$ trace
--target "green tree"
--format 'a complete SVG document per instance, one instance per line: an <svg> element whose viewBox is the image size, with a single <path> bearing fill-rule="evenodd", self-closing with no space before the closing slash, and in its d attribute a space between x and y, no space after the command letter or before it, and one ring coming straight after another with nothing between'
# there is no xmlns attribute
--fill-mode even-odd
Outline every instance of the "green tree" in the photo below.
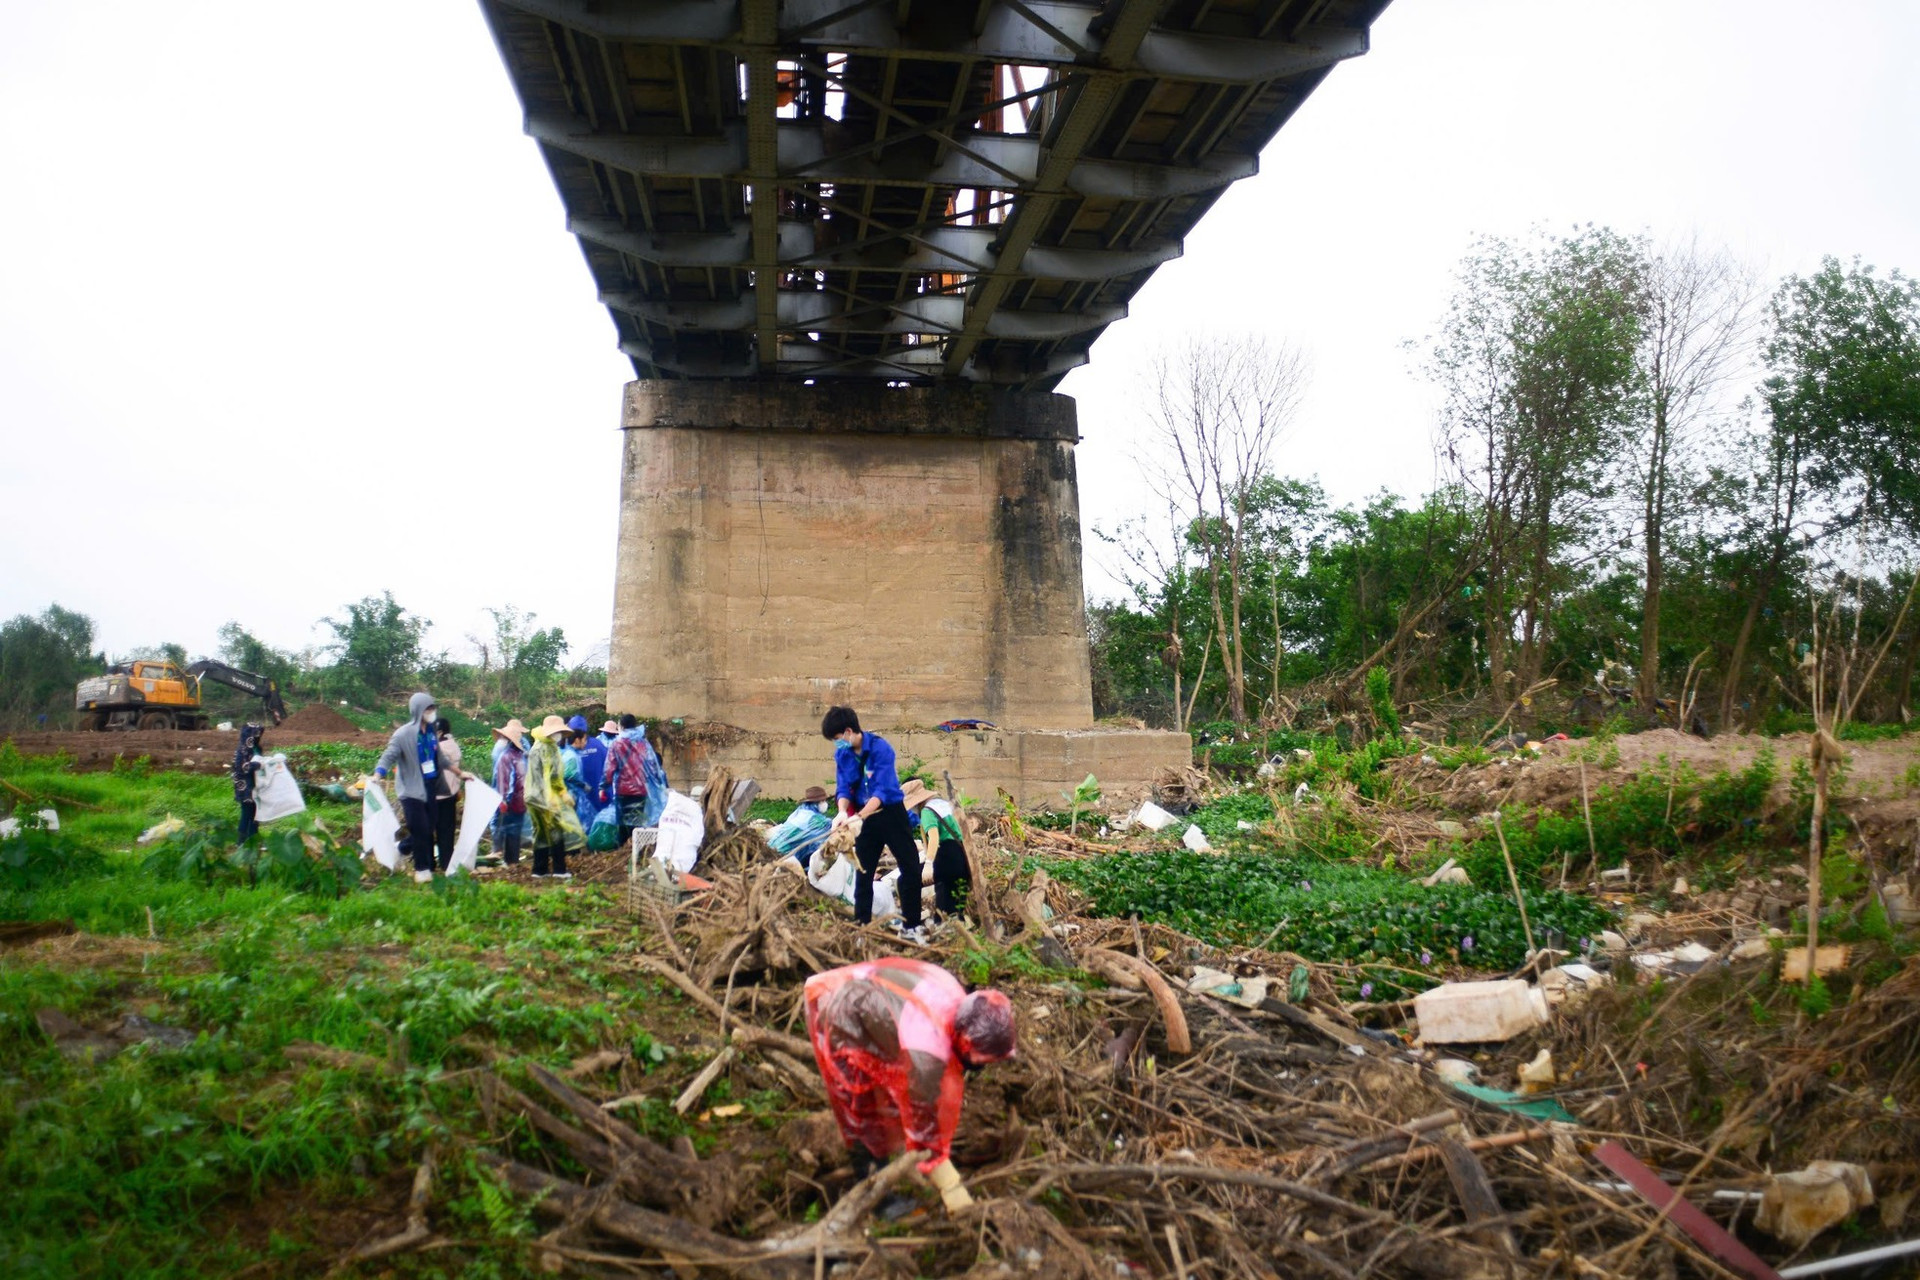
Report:
<svg viewBox="0 0 1920 1280"><path fill-rule="evenodd" d="M338 664L368 693L379 697L394 692L404 678L418 670L421 654L421 642L429 622L416 616L411 616L396 602L390 590L344 606L344 617L328 617L322 620L333 632L336 640L327 648L336 655Z"/></svg>
<svg viewBox="0 0 1920 1280"><path fill-rule="evenodd" d="M1920 515L1920 284L1896 271L1882 277L1856 260L1850 267L1828 257L1813 276L1786 278L1771 299L1765 356L1768 374L1761 389L1768 423L1755 442L1747 511L1740 539L1745 549L1747 609L1735 638L1721 699L1722 723L1732 719L1755 630L1793 557L1843 530L1910 536Z"/></svg>
<svg viewBox="0 0 1920 1280"><path fill-rule="evenodd" d="M221 626L217 634L220 659L241 670L268 677L275 681L283 691L290 688L299 675L299 666L293 655L265 643L236 621L229 621Z"/></svg>
<svg viewBox="0 0 1920 1280"><path fill-rule="evenodd" d="M555 683L568 647L561 627L536 628L536 615L510 606L486 610L495 623L492 637L468 637L481 653L480 673L483 683L492 684L501 702L520 701L538 702Z"/></svg>
<svg viewBox="0 0 1920 1280"><path fill-rule="evenodd" d="M31 723L42 715L65 722L71 719L75 684L105 668L105 656L94 651L94 622L85 615L62 608L56 602L38 616L21 614L0 625L0 717L12 726Z"/></svg>
<svg viewBox="0 0 1920 1280"><path fill-rule="evenodd" d="M1507 699L1539 678L1559 592L1565 587L1563 552L1589 531L1609 490L1610 461L1619 453L1637 389L1635 354L1640 338L1644 267L1641 245L1606 229L1589 227L1564 238L1545 237L1525 246L1487 238L1463 261L1449 309L1428 361L1429 375L1443 392L1442 450L1457 483L1471 492L1480 511L1485 562L1482 602L1489 681L1497 696Z"/></svg>

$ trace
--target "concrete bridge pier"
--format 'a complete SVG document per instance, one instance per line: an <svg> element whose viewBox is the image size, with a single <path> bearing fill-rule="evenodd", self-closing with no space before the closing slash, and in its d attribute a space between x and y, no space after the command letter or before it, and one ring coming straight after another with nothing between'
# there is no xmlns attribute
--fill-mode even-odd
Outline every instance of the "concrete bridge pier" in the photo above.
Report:
<svg viewBox="0 0 1920 1280"><path fill-rule="evenodd" d="M614 710L729 726L673 745L667 760L676 786L699 779L711 757L756 776L770 795L792 795L830 779L830 753L818 736L819 717L834 703L850 704L907 759L916 755L975 797L1002 786L1025 803L1055 800L1091 771L1109 788L1148 781L1155 770L1191 757L1186 734L1095 727L1092 714L1074 453L1078 421L1068 396L955 385L889 387L865 379L835 382L633 381L625 390L621 521L608 702ZM954 717L992 720L998 730L945 734L931 727Z"/></svg>

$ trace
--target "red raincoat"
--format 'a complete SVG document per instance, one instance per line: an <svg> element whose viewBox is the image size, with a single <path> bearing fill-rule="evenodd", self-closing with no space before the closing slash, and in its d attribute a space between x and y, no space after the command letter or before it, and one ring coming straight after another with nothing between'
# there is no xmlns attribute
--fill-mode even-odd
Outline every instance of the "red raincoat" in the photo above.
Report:
<svg viewBox="0 0 1920 1280"><path fill-rule="evenodd" d="M958 980L934 963L906 958L882 958L813 975L804 986L809 1034L834 1115L849 1146L862 1145L874 1156L885 1160L911 1148L929 1154L919 1167L924 1174L948 1158L963 1099L963 1067L954 1042L955 1016L966 992Z"/></svg>

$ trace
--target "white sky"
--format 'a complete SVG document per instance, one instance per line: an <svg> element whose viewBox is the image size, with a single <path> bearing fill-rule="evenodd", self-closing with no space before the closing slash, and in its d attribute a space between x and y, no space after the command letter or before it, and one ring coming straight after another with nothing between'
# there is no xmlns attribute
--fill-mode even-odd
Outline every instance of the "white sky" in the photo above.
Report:
<svg viewBox="0 0 1920 1280"><path fill-rule="evenodd" d="M57 602L92 615L110 651L175 639L200 654L230 618L291 649L323 641L316 619L383 587L434 623L429 647L465 650L488 605L514 604L566 629L577 657L606 637L612 605L620 385L630 377L476 7L465 0L345 0L320 7L210 0L178 5L0 1L0 618ZM1280 469L1319 476L1338 500L1431 483L1431 403L1402 344L1430 330L1470 236L1593 222L1722 240L1776 273L1811 268L1825 252L1920 272L1920 3L1891 0L1398 0L1375 28L1373 53L1336 70L1263 156L1263 174L1234 188L1063 388L1079 398L1089 592L1113 589L1092 525L1111 525L1139 505L1134 371L1157 345L1189 328L1256 328L1308 352L1315 380Z"/></svg>

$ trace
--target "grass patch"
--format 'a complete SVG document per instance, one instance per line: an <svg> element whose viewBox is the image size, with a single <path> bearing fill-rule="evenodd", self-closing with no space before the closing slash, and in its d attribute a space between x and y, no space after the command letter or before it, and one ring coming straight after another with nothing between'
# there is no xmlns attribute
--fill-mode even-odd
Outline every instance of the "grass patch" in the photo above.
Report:
<svg viewBox="0 0 1920 1280"><path fill-rule="evenodd" d="M599 1047L631 1047L651 1071L690 1075L700 1056L677 1054L675 1042L697 1023L682 1000L618 963L637 938L616 901L588 885L555 892L460 880L431 891L400 876L334 890L298 883L270 864L275 837L306 849L299 830L275 823L261 847L262 865L181 874L183 840L156 851L131 848L132 836L169 812L226 829L235 814L228 781L131 765L109 773L73 774L62 760L0 753L0 776L59 809L65 862L51 875L0 879L0 920L72 918L84 936L0 953L0 1260L0 1276L212 1277L249 1269L264 1278L320 1275L366 1226L368 1207L397 1214L412 1170L430 1143L443 1148L435 1221L459 1246L392 1265L401 1275L536 1276L526 1215L459 1154L458 1136L483 1141L489 1130L462 1069L492 1062L511 1076L526 1059L560 1067ZM103 1035L131 1014L192 1034L185 1049L138 1043L105 1060L71 1059L43 1034L35 1014L50 1008ZM293 1041L310 1041L368 1056L382 1067L350 1071L287 1058ZM351 809L322 815L350 833Z"/></svg>

